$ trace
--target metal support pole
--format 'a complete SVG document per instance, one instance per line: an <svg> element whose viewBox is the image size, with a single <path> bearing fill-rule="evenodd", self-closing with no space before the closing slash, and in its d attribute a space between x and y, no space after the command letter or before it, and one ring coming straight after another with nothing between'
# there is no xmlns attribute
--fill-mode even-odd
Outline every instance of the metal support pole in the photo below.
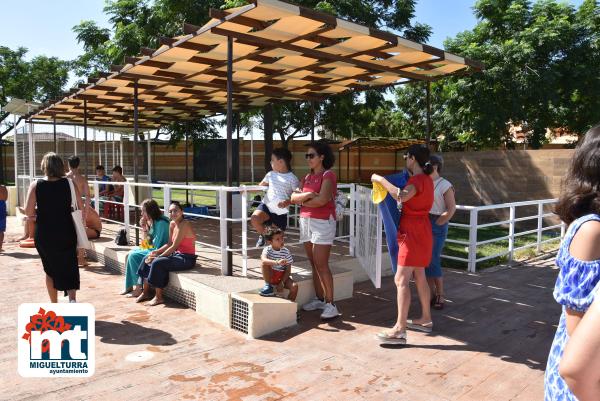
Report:
<svg viewBox="0 0 600 401"><path fill-rule="evenodd" d="M228 35L227 42L227 185L229 188L232 184L232 159L233 155L232 142L233 120L233 109L232 100L233 88L232 69L233 47L233 38ZM222 266L222 274L231 276L233 272L232 265L232 252L228 250L227 253L227 257L225 266ZM232 225L231 221L227 220L227 249L231 248L232 244ZM232 193L228 191L227 194L227 219L231 218L232 214Z"/></svg>
<svg viewBox="0 0 600 401"><path fill-rule="evenodd" d="M74 142L73 155L77 155L77 140L78 126L75 126L74 129Z"/></svg>
<svg viewBox="0 0 600 401"><path fill-rule="evenodd" d="M19 188L20 188L18 176L18 154L17 131L17 119L16 114L13 114L13 125L14 139L13 143L14 149L14 154L13 158L14 166L14 182L16 187L17 197L17 204L24 207L24 199L21 199Z"/></svg>
<svg viewBox="0 0 600 401"><path fill-rule="evenodd" d="M537 226L537 231L536 252L540 253L542 249L541 250L542 243L541 245L542 239L543 219L544 209L544 205L541 201L538 204Z"/></svg>
<svg viewBox="0 0 600 401"><path fill-rule="evenodd" d="M347 161L346 166L347 182L351 182L350 173L350 147L347 147L346 152Z"/></svg>
<svg viewBox="0 0 600 401"><path fill-rule="evenodd" d="M186 186L189 186L189 151L188 132L190 128L190 126L189 121L186 125L185 136L185 180ZM189 204L189 192L187 188L186 189L186 204Z"/></svg>
<svg viewBox="0 0 600 401"><path fill-rule="evenodd" d="M363 182L361 180L361 155L362 151L361 146L360 139L357 140L358 144L358 177L357 182L359 183Z"/></svg>
<svg viewBox="0 0 600 401"><path fill-rule="evenodd" d="M313 101L310 102L311 108L311 142L314 142L315 138L315 102Z"/></svg>
<svg viewBox="0 0 600 401"><path fill-rule="evenodd" d="M510 206L509 217L509 236L508 241L509 263L512 263L514 258L514 250L515 236L514 238L515 230L515 206Z"/></svg>
<svg viewBox="0 0 600 401"><path fill-rule="evenodd" d="M394 155L394 172L397 172L397 158L398 150L395 150Z"/></svg>
<svg viewBox="0 0 600 401"><path fill-rule="evenodd" d="M53 121L53 133L54 151L56 153L58 153L57 142L56 122L56 116L54 116Z"/></svg>
<svg viewBox="0 0 600 401"><path fill-rule="evenodd" d="M430 86L430 82L427 82L426 87L426 94L427 112L426 143L428 147L430 145L431 137L431 105Z"/></svg>
<svg viewBox="0 0 600 401"><path fill-rule="evenodd" d="M478 219L478 209L475 208L470 210L469 233L468 258L468 272L474 273L476 272L477 256L477 241Z"/></svg>
<svg viewBox="0 0 600 401"><path fill-rule="evenodd" d="M148 182L152 184L152 165L151 156L152 143L151 136L150 132L148 132L147 145L147 156L148 154L147 161L147 170Z"/></svg>
<svg viewBox="0 0 600 401"><path fill-rule="evenodd" d="M87 142L87 100L84 99L84 152L84 176L87 180L88 172L88 163Z"/></svg>
<svg viewBox="0 0 600 401"><path fill-rule="evenodd" d="M242 229L242 275L247 277L248 256L247 249L247 241L248 219L248 193L242 186L241 197L241 209L242 223L241 221Z"/></svg>
<svg viewBox="0 0 600 401"><path fill-rule="evenodd" d="M250 133L251 137L250 150L250 156L251 176L251 180L254 184L255 180L254 169L254 155L253 136L253 129L251 129Z"/></svg>
<svg viewBox="0 0 600 401"><path fill-rule="evenodd" d="M133 161L133 165L134 183L136 184L134 196L135 196L134 204L139 204L139 194L138 185L137 185L139 181L137 161L138 154L137 151L139 127L138 124L138 82L136 79L134 82L134 104L133 102L134 110L134 138ZM138 216L138 209L139 208L135 207L135 223L137 226ZM139 243L139 231L140 230L136 229L136 245L140 244ZM129 209L125 209L124 213L127 214L129 213Z"/></svg>

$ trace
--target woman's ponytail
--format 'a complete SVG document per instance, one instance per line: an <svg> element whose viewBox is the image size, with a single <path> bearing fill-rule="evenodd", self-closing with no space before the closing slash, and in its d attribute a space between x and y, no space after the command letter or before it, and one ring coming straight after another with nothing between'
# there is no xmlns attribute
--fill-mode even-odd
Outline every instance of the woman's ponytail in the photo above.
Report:
<svg viewBox="0 0 600 401"><path fill-rule="evenodd" d="M428 175L432 174L433 170L433 166L431 162L429 161L427 161L422 167L424 173Z"/></svg>

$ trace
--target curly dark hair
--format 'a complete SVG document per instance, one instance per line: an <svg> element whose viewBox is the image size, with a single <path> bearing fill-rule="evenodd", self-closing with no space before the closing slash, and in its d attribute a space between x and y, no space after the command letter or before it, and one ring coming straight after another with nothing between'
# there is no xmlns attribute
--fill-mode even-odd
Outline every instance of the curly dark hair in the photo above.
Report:
<svg viewBox="0 0 600 401"><path fill-rule="evenodd" d="M147 199L142 202L141 207L145 212L153 221L157 221L163 217L163 215L156 201L152 199Z"/></svg>
<svg viewBox="0 0 600 401"><path fill-rule="evenodd" d="M266 228L265 232L263 234L264 238L268 241L272 241L275 235L283 234L284 232L281 228L273 226Z"/></svg>
<svg viewBox="0 0 600 401"><path fill-rule="evenodd" d="M590 213L600 214L600 125L597 125L588 131L575 149L571 164L566 175L563 180L563 185L560 197L554 212L568 225L578 218Z"/></svg>
<svg viewBox="0 0 600 401"><path fill-rule="evenodd" d="M414 144L410 145L407 151L407 155L413 156L425 174L430 175L433 171L433 166L430 160L430 150L426 145L422 144Z"/></svg>
<svg viewBox="0 0 600 401"><path fill-rule="evenodd" d="M315 141L311 143L308 147L314 149L319 156L324 156L322 164L326 170L331 169L334 165L335 161L335 157L331 148L327 143Z"/></svg>

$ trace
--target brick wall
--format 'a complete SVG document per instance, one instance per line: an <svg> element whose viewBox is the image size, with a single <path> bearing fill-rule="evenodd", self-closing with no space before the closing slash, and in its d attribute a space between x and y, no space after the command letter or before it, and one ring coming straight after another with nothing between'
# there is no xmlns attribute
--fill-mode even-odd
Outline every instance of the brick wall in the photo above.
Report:
<svg viewBox="0 0 600 401"><path fill-rule="evenodd" d="M528 150L465 152L448 152L443 154L446 163L443 175L453 183L456 189L458 203L466 205L479 205L557 197L560 191L560 184L573 153L572 149L549 149L547 150ZM185 180L185 143L179 143L175 148L164 144L153 144L153 179L164 181L176 181L181 182ZM389 174L394 172L394 152L363 150L361 154L360 167L362 181L367 184L372 173ZM347 152L337 152L337 145L332 147L336 158L335 170L341 182L357 182L359 177L358 151L351 151L349 159ZM292 163L295 173L299 176L306 174L307 169L304 157L307 141L293 141L289 149L294 154ZM100 155L103 163L108 158L107 171L112 167L112 147L110 142L105 150L104 144L94 146L88 143L91 173ZM240 161L239 165L241 181L246 182L251 181L250 159L250 140L242 140L240 144ZM260 181L265 173L264 167L263 142L256 140L254 144L254 157L255 181ZM125 173L130 175L132 171L133 143L124 141L124 161ZM4 146L4 152L8 176L13 177L12 146ZM37 165L44 153L53 149L53 143L36 143ZM141 175L146 173L146 165L144 155L146 144L140 144L138 160ZM63 156L68 156L73 153L73 142L59 142L59 153ZM190 146L189 161L190 177L193 177L193 150ZM404 162L399 151L396 160L397 170L403 168ZM78 142L78 152L82 154L83 144ZM274 147L280 146L280 141L274 141Z"/></svg>

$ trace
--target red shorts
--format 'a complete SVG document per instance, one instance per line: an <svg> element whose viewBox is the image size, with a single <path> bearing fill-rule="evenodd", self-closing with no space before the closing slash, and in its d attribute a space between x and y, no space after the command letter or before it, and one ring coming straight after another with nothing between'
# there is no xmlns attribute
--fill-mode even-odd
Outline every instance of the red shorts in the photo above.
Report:
<svg viewBox="0 0 600 401"><path fill-rule="evenodd" d="M280 270L271 269L270 282L270 284L274 285L278 285L281 281L285 272Z"/></svg>

